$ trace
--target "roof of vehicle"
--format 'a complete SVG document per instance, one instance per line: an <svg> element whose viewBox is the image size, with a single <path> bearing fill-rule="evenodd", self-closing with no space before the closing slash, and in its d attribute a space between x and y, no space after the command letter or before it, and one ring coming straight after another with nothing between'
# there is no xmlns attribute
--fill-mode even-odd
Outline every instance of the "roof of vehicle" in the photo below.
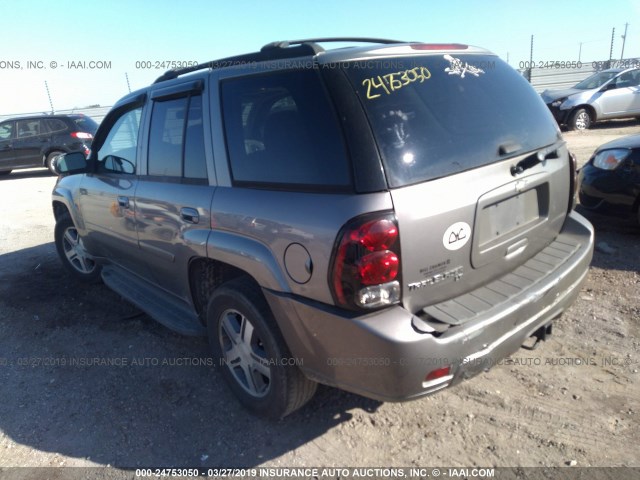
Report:
<svg viewBox="0 0 640 480"><path fill-rule="evenodd" d="M77 118L82 117L91 118L81 113L61 114L41 113L43 114L30 114L7 118L2 120L2 122L9 121L13 121L29 119L46 118Z"/></svg>
<svg viewBox="0 0 640 480"><path fill-rule="evenodd" d="M310 57L319 64L366 59L381 56L404 56L420 54L448 53L455 52L463 53L492 54L488 51L480 48L457 43L439 44L433 44L385 39L352 37L331 37L311 39L282 41L272 42L262 47L260 51L211 61L190 67L167 71L154 82L158 83L173 79L185 74L206 69L212 69L244 65L258 62ZM325 50L320 43L333 43L346 44L350 46L329 50Z"/></svg>

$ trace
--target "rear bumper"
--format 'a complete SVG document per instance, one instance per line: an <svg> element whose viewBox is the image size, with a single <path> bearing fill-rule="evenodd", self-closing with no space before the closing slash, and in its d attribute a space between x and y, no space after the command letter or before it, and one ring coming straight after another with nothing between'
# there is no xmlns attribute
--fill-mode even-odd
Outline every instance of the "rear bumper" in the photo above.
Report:
<svg viewBox="0 0 640 480"><path fill-rule="evenodd" d="M322 383L383 401L407 400L435 392L486 370L514 352L535 332L566 310L574 301L587 274L593 251L593 228L583 217L574 212L568 218L556 242L568 246L557 266L521 290L499 301L494 299L485 310L473 312L462 324L451 327L438 336L420 331L421 319L399 306L360 316L350 316L341 310L269 291L265 292L292 354L307 376ZM445 366L450 366L449 375L426 382L427 373ZM538 256L550 255L546 249Z"/></svg>

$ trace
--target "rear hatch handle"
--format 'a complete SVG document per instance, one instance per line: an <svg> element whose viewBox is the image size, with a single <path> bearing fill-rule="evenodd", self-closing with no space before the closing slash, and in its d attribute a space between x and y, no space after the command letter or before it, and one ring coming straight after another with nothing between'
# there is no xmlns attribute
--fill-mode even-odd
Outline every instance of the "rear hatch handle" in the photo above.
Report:
<svg viewBox="0 0 640 480"><path fill-rule="evenodd" d="M558 151L565 143L564 141L560 141L542 149L526 157L510 168L511 176L516 176L522 173L526 170L535 166L549 159L555 159L559 158Z"/></svg>

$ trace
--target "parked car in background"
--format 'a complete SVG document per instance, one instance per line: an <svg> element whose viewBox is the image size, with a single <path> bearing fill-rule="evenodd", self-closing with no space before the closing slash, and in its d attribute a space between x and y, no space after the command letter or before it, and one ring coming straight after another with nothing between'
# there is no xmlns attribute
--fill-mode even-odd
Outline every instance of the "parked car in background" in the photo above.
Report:
<svg viewBox="0 0 640 480"><path fill-rule="evenodd" d="M591 158L580 171L579 178L579 196L580 202L585 208L595 210L603 210L607 208L612 208L623 213L634 213L640 223L640 134L628 136L603 144L596 150Z"/></svg>
<svg viewBox="0 0 640 480"><path fill-rule="evenodd" d="M570 130L586 130L596 122L601 120L640 117L640 67L624 69L615 68L602 71L591 76L568 89L552 90L546 90L540 94L554 116L558 124L567 126Z"/></svg>
<svg viewBox="0 0 640 480"><path fill-rule="evenodd" d="M54 163L60 175L52 195L56 246L63 264L78 280L100 280L168 327L185 334L208 335L216 362L234 394L253 412L272 417L286 416L312 398L318 382L380 400L408 400L439 391L489 369L525 343L545 340L554 319L573 303L587 274L593 250L593 231L589 222L573 210L576 191L576 164L546 106L525 79L493 53L468 45L407 43L386 40L338 38L272 43L255 52L165 73L155 83L120 100L102 122L88 158L78 153L63 154ZM319 44L331 42L372 43L327 51Z"/></svg>
<svg viewBox="0 0 640 480"><path fill-rule="evenodd" d="M46 115L11 118L0 122L0 175L6 175L15 169L46 167L54 174L51 164L53 159L60 154L80 151L87 154L93 138L99 125L91 118L82 114L72 114L70 115Z"/></svg>

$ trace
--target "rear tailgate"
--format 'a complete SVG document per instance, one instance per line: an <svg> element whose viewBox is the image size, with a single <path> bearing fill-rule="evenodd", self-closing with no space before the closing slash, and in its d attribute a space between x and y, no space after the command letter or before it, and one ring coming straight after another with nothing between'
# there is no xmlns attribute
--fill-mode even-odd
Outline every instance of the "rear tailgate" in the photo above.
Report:
<svg viewBox="0 0 640 480"><path fill-rule="evenodd" d="M379 148L399 227L403 306L415 313L426 307L461 295L509 274L504 289L520 289L533 280L511 273L554 241L565 220L571 194L571 171L569 155L556 123L541 99L521 75L495 56L461 47L457 50L405 53L401 56L354 62L344 69L366 112ZM461 308L476 312L493 301L467 295ZM536 264L542 272L551 267Z"/></svg>
<svg viewBox="0 0 640 480"><path fill-rule="evenodd" d="M514 179L510 169L524 157L518 157L440 179L392 190L392 196L400 232L404 306L414 313L426 306L458 296L513 271L548 245L555 239L565 220L569 195L570 172L566 147L560 143L557 158L550 159L527 170ZM514 275L507 280L516 288L532 279ZM467 305L471 309L479 308L483 305ZM476 302L485 303L479 297Z"/></svg>

